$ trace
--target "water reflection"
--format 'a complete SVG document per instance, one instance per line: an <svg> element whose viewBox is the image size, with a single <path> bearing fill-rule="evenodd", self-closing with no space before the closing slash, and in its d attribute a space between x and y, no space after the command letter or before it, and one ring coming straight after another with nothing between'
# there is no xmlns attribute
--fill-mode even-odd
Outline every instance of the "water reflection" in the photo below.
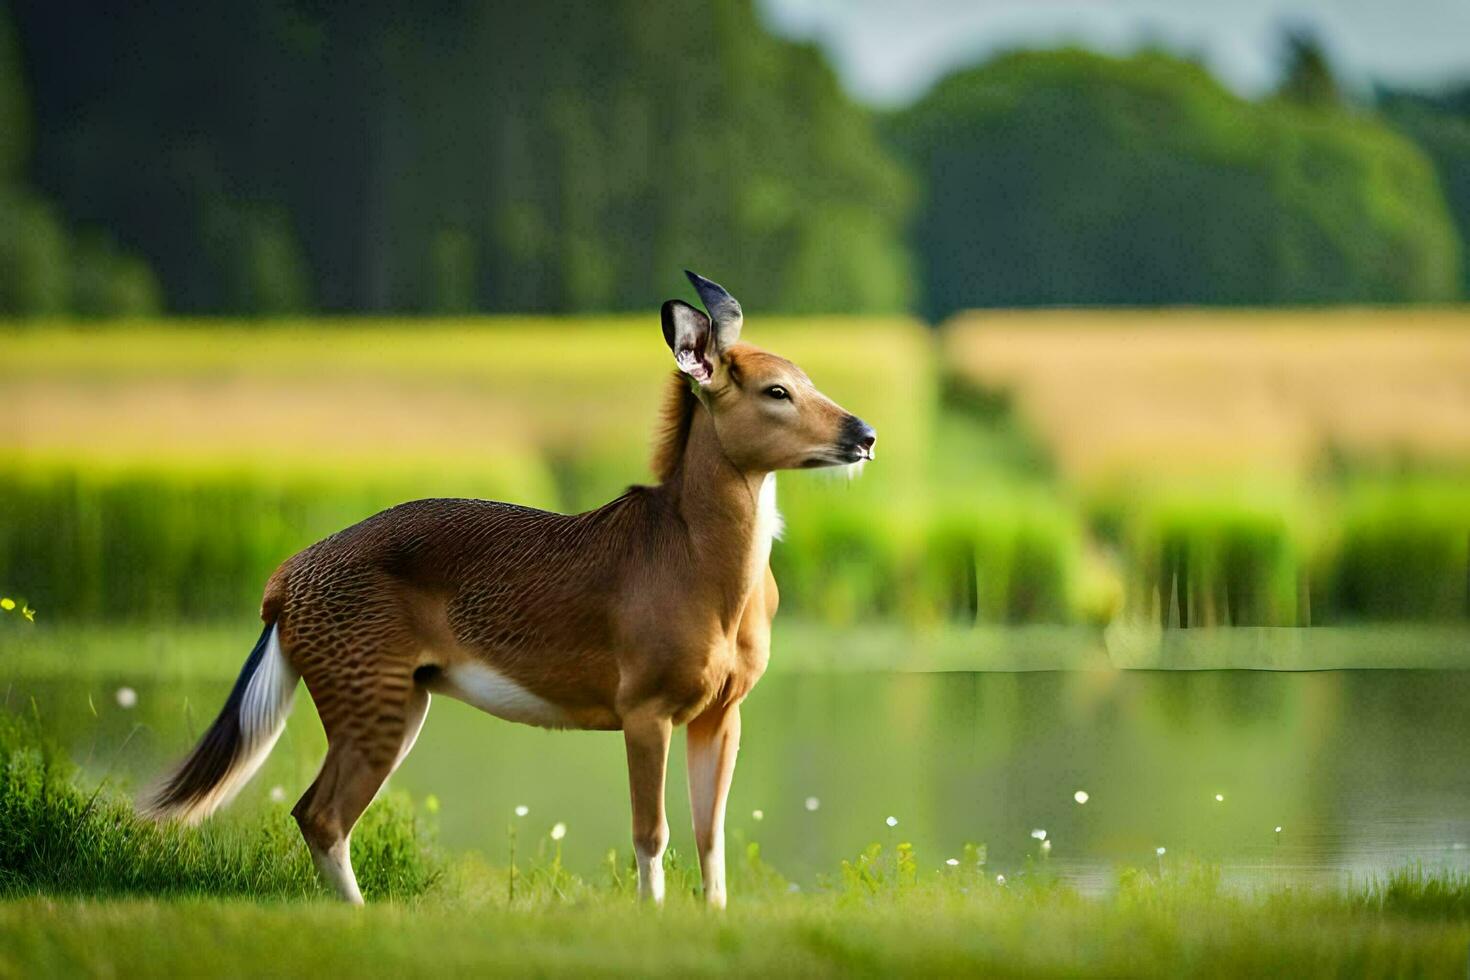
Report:
<svg viewBox="0 0 1470 980"><path fill-rule="evenodd" d="M1085 884L1105 881L1117 865L1153 866L1157 847L1222 863L1231 877L1248 881L1280 874L1321 878L1367 874L1413 861L1470 869L1470 672L1360 671L1314 673L1090 671L1045 673L778 675L765 680L747 704L744 744L730 807L731 838L758 840L769 860L788 874L807 879L874 841L913 841L923 862L937 868L969 842L986 843L994 870L1011 874L1042 854L1032 829L1047 830L1050 867ZM527 806L521 837L566 822L565 855L572 866L590 873L610 848L627 849L627 796L620 737L609 733L550 733L504 723L437 698L422 737L394 785L440 798L441 836L448 845L503 857L506 827L517 804ZM206 725L228 685L149 684L129 679L137 697L130 708L118 702L121 681L13 682L8 710L34 710L93 778L112 777L131 787L154 774ZM270 790L282 786L288 806L313 777L325 742L304 695L275 755L241 800L246 806L271 806ZM690 852L682 746L675 744L669 793L675 847Z"/></svg>

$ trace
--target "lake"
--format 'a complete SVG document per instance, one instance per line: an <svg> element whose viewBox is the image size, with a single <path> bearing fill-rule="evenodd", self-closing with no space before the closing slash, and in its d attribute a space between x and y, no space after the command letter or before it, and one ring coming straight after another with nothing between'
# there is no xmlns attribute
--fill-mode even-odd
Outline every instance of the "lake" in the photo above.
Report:
<svg viewBox="0 0 1470 980"><path fill-rule="evenodd" d="M969 842L988 845L988 867L1011 876L1039 862L1087 890L1105 889L1120 866L1150 867L1188 857L1218 863L1232 882L1335 881L1410 864L1470 869L1470 671L1354 670L1312 672L1084 670L1051 672L787 673L768 675L746 703L743 747L728 810L731 845L758 840L769 863L801 883L811 883L871 842L913 842L922 867L939 867ZM441 839L449 848L481 850L493 862L505 861L508 824L518 824L522 851L556 822L566 823L565 857L574 870L593 873L611 847L629 853L627 794L621 737L615 733L548 732L507 723L437 697L417 747L392 782L419 800L434 794ZM8 711L32 711L94 779L108 778L134 789L183 752L220 706L230 685L218 680L149 682L108 677L84 680L11 679L1 689ZM290 725L270 762L234 807L290 806L313 777L325 741L303 687ZM669 797L673 847L692 856L681 734L671 754ZM136 691L132 708L118 704L124 682ZM1052 847L1044 852L1032 832L1043 830ZM273 787L284 790L285 804L270 802Z"/></svg>

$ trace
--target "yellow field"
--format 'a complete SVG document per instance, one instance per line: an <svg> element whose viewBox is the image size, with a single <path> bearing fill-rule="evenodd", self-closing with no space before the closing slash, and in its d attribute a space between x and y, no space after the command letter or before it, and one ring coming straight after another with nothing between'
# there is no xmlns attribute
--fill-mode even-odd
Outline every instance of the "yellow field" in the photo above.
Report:
<svg viewBox="0 0 1470 980"><path fill-rule="evenodd" d="M1470 309L1403 309L1387 310L1271 311L1087 311L975 312L953 320L944 334L946 365L983 386L1008 392L1026 423L1053 452L1064 474L1087 482L1128 474L1266 473L1291 477L1305 474L1335 453L1370 462L1406 458L1429 462L1470 459Z"/></svg>
<svg viewBox="0 0 1470 980"><path fill-rule="evenodd" d="M226 463L265 467L442 466L469 468L530 457L607 461L630 481L646 478L646 450L671 360L655 317L587 319L484 318L449 321L302 321L259 326L236 323L154 323L99 330L62 325L0 329L0 380L6 423L0 430L0 452L28 458L109 463ZM926 453L935 393L930 336L913 320L813 319L751 322L745 339L792 358L829 394L870 420L883 435L883 447L906 470Z"/></svg>

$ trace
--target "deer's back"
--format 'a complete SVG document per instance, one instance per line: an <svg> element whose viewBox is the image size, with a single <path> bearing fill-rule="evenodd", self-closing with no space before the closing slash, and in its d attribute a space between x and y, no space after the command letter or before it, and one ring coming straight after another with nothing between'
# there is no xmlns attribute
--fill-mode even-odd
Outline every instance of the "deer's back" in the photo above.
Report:
<svg viewBox="0 0 1470 980"><path fill-rule="evenodd" d="M268 586L264 614L270 619L273 605L296 631L320 625L336 629L385 612L409 623L427 647L482 656L513 672L523 661L551 656L582 657L607 652L612 642L608 600L616 594L624 566L638 545L636 506L625 497L600 510L578 515L563 515L500 502L459 499L418 500L383 511L308 548L285 563Z"/></svg>

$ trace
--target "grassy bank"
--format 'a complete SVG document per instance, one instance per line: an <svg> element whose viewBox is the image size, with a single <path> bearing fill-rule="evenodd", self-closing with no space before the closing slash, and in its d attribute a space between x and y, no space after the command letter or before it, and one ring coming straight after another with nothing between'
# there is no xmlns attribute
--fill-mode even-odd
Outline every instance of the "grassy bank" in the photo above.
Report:
<svg viewBox="0 0 1470 980"><path fill-rule="evenodd" d="M564 870L554 841L525 841L515 870L489 867L471 855L445 859L426 846L415 812L405 801L375 804L355 838L354 857L371 903L364 911L334 905L312 884L302 846L278 819L250 818L202 831L144 826L106 789L85 788L22 724L7 716L0 734L0 975L25 976L83 973L136 976L381 974L427 976L467 970L543 975L702 975L734 971L787 975L941 975L972 971L1017 976L1449 975L1463 970L1470 936L1470 879L1410 870L1341 890L1275 887L1246 892L1226 888L1212 868L1170 858L1147 870L1124 871L1105 896L1084 896L1048 874L1044 861L1005 879L986 868L984 848L968 848L947 864L904 845L873 846L835 867L816 889L794 890L751 846L732 855L732 908L721 916L700 908L695 868L671 853L669 902L660 912L636 905L627 859L611 852L601 874L589 881Z"/></svg>
<svg viewBox="0 0 1470 980"><path fill-rule="evenodd" d="M253 899L299 898L319 893L314 871L291 818L279 808L251 817L219 820L200 830L151 823L134 816L130 802L107 786L87 787L65 755L47 742L35 726L11 714L0 714L0 894L175 895L247 896ZM389 797L372 807L354 836L361 888L383 899L408 899L424 894L442 873L425 832L405 799Z"/></svg>

